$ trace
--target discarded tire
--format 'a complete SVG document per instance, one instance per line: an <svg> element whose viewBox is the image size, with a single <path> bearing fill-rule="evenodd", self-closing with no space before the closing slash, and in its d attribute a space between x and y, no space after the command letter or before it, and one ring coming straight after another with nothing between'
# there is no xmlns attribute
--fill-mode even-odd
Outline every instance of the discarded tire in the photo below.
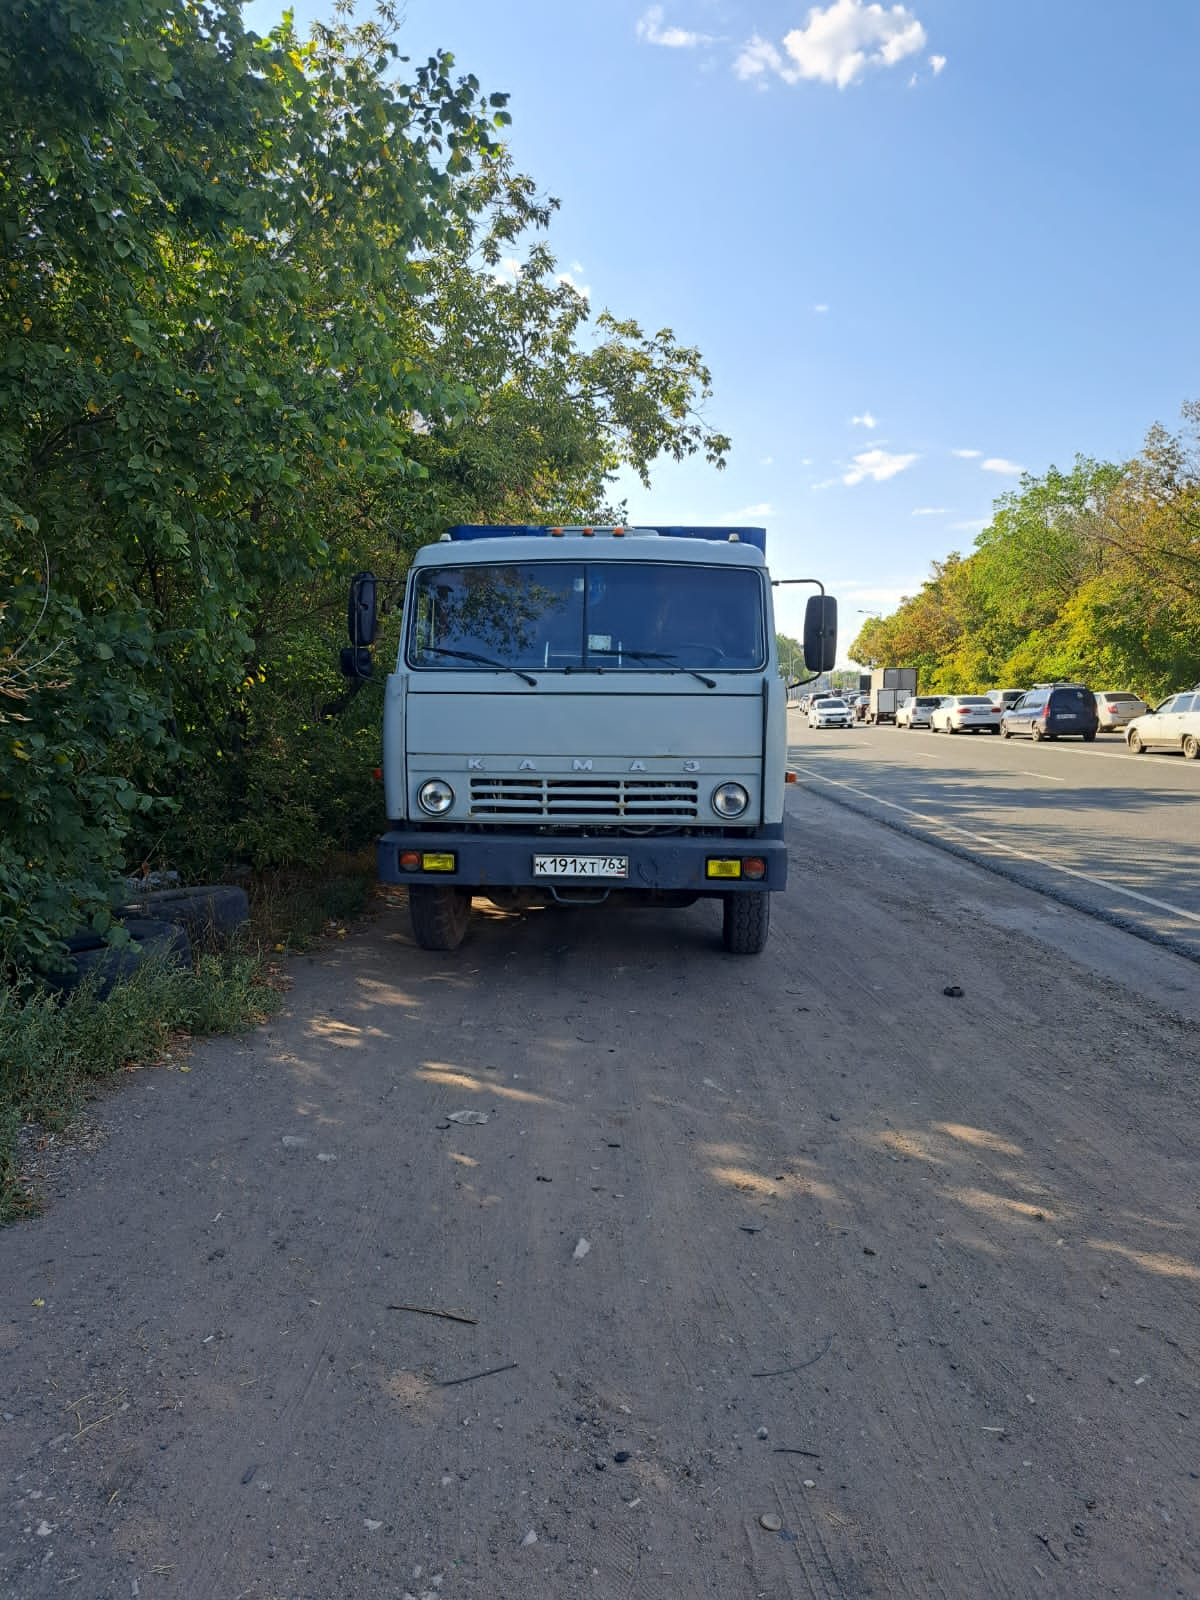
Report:
<svg viewBox="0 0 1200 1600"><path fill-rule="evenodd" d="M94 979L96 999L106 999L117 983L132 976L148 956L157 956L181 967L191 966L192 955L190 941L184 928L172 922L130 916L122 920L132 943L121 947L107 946L97 935L81 933L65 941L71 954L71 968L47 978L48 987L62 994L69 993L87 979Z"/></svg>
<svg viewBox="0 0 1200 1600"><path fill-rule="evenodd" d="M203 950L226 948L249 919L247 892L235 886L207 885L181 889L169 889L152 891L131 902L119 915L124 919L131 913L175 924L184 929L193 946Z"/></svg>

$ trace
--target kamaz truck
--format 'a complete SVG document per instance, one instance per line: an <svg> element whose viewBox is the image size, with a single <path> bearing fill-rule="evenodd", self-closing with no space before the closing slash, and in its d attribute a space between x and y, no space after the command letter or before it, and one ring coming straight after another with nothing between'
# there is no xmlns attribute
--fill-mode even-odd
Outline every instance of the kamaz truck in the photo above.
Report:
<svg viewBox="0 0 1200 1600"><path fill-rule="evenodd" d="M722 906L724 947L736 955L761 953L768 937L770 894L785 887L786 683L779 673L764 530L751 528L463 526L418 551L407 579L398 659L386 682L381 758L389 826L377 843L380 881L406 887L414 937L425 950L455 950L465 936L474 895L506 908L553 902L575 905L615 899L647 906L680 907L708 897ZM376 625L375 578L360 573L350 591L350 647L341 653L344 672L369 676ZM810 673L831 669L836 649L836 603L814 579L819 590L807 603L803 656Z"/></svg>

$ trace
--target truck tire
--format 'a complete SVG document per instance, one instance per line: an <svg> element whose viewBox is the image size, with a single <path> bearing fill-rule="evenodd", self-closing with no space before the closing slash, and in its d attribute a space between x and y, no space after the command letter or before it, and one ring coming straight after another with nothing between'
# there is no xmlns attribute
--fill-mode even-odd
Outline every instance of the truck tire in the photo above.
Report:
<svg viewBox="0 0 1200 1600"><path fill-rule="evenodd" d="M408 890L410 917L414 939L421 949L436 951L453 951L458 949L466 935L471 909L471 892L467 889L452 885L412 884Z"/></svg>
<svg viewBox="0 0 1200 1600"><path fill-rule="evenodd" d="M768 939L770 919L770 893L766 889L725 895L723 902L723 942L726 952L738 955L756 955L763 951Z"/></svg>

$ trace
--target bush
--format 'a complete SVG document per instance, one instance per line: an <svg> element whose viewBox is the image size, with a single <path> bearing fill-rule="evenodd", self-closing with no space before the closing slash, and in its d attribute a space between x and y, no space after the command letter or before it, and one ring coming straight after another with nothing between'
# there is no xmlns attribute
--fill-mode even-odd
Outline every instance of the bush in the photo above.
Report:
<svg viewBox="0 0 1200 1600"><path fill-rule="evenodd" d="M37 1202L19 1173L19 1140L22 1127L30 1123L46 1134L61 1134L95 1085L120 1071L159 1062L173 1033L211 1034L235 1032L254 1025L277 1007L278 996L266 983L263 965L255 953L202 956L195 972L149 958L131 980L118 985L102 1003L86 985L60 1000L37 988L23 997L13 989L0 988L0 1223L31 1212Z"/></svg>

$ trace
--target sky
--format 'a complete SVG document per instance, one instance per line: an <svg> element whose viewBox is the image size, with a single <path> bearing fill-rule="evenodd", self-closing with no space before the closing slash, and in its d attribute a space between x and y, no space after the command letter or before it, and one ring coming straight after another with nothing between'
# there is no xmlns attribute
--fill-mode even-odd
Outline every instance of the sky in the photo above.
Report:
<svg viewBox="0 0 1200 1600"><path fill-rule="evenodd" d="M622 478L629 522L763 525L775 577L818 576L840 601L843 654L868 612L889 612L952 550L967 554L1000 495L1080 454L1119 461L1135 454L1152 423L1176 424L1183 401L1200 397L1200 232L1196 99L1200 0L914 0L908 5L764 0L406 0L398 44L414 60L446 48L486 91L508 92L515 163L560 203L548 244L590 302L699 347L714 377L705 417L734 441L722 473L698 459L656 465L651 489ZM777 625L799 634L805 591L777 590ZM267 33L283 6L255 0L243 7L248 26ZM332 0L294 0L297 25L332 16Z"/></svg>

